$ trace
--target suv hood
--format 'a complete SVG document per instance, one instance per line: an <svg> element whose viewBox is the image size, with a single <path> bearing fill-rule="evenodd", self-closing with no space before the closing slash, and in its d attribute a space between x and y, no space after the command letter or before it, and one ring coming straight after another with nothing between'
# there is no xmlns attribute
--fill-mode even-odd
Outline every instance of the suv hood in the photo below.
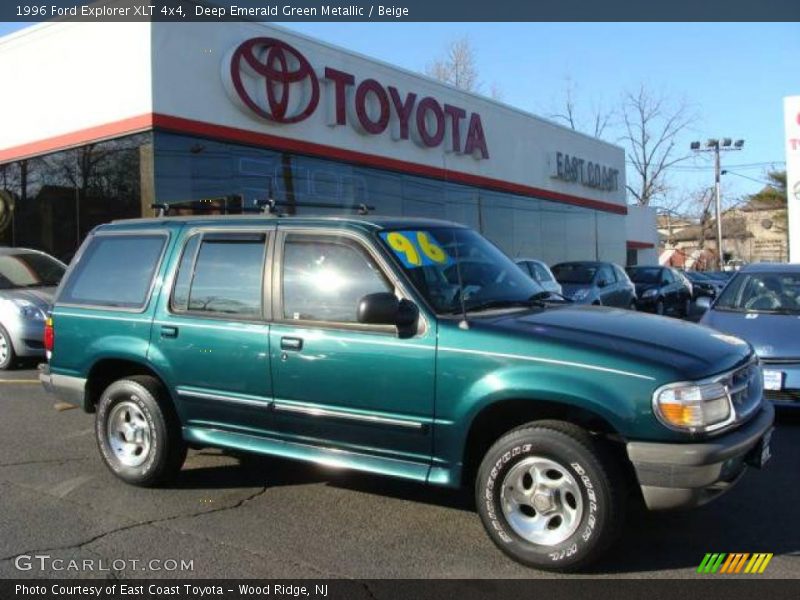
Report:
<svg viewBox="0 0 800 600"><path fill-rule="evenodd" d="M722 311L710 309L702 318L702 323L727 334L733 335L743 338L753 345L757 354L762 358L800 358L800 349L797 342L800 337L800 315L784 315Z"/></svg>
<svg viewBox="0 0 800 600"><path fill-rule="evenodd" d="M52 306L56 287L41 287L39 288L32 288L12 289L0 290L0 298L10 300L17 299L26 300L44 311L49 311Z"/></svg>
<svg viewBox="0 0 800 600"><path fill-rule="evenodd" d="M753 350L742 340L693 323L616 308L575 305L563 305L535 311L528 311L481 319L481 325L509 334L529 336L539 342L553 343L630 361L675 369L686 379L700 379L734 367L747 359Z"/></svg>

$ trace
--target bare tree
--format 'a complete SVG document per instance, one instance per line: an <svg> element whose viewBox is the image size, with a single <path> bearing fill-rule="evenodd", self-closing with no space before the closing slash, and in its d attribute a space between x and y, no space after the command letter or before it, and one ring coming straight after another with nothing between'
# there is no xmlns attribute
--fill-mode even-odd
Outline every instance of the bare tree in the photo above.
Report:
<svg viewBox="0 0 800 600"><path fill-rule="evenodd" d="M587 119L583 116L579 116L579 112L577 98L578 94L576 85L571 78L567 77L565 91L563 108L557 112L550 114L551 119L562 121L573 130L581 131L595 137L602 137L606 130L611 124L615 114L614 110L608 110L597 104L593 105L591 117ZM588 120L591 124L587 127L583 125Z"/></svg>
<svg viewBox="0 0 800 600"><path fill-rule="evenodd" d="M425 71L427 75L441 81L467 91L474 92L479 91L480 86L475 58L475 53L469 38L465 36L448 43L443 57L437 59L428 65Z"/></svg>
<svg viewBox="0 0 800 600"><path fill-rule="evenodd" d="M621 109L623 132L621 139L627 146L628 159L636 176L626 186L637 205L648 206L653 199L663 196L669 188L666 179L668 169L692 156L687 152L679 152L677 146L678 139L681 133L688 129L695 119L684 102L673 104L666 97L649 93L643 85L635 92L626 93L623 99Z"/></svg>
<svg viewBox="0 0 800 600"><path fill-rule="evenodd" d="M494 100L501 102L505 99L505 94L502 88L495 82L493 82L490 87L490 97Z"/></svg>

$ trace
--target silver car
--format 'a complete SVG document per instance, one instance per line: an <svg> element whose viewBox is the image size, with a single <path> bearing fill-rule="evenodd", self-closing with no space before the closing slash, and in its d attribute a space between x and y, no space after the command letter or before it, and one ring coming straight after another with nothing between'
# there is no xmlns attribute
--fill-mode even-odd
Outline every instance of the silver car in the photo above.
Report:
<svg viewBox="0 0 800 600"><path fill-rule="evenodd" d="M535 259L519 258L514 261L523 271L537 282L543 288L547 291L553 292L558 294L562 294L562 286L556 280L546 263Z"/></svg>
<svg viewBox="0 0 800 600"><path fill-rule="evenodd" d="M44 357L43 335L45 319L51 305L56 288L66 269L66 265L47 254L36 250L21 248L0 248L0 369L4 370L15 367L18 358Z"/></svg>
<svg viewBox="0 0 800 600"><path fill-rule="evenodd" d="M800 264L754 264L742 267L733 277L718 297L713 301L706 297L697 299L697 305L706 311L700 322L726 334L738 336L752 344L763 366L765 397L780 406L800 408L800 320Z"/></svg>

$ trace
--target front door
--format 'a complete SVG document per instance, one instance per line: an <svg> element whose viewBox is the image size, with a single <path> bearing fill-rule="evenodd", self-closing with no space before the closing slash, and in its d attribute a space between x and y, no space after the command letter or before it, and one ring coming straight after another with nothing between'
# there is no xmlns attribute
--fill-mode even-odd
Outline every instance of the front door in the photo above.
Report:
<svg viewBox="0 0 800 600"><path fill-rule="evenodd" d="M225 231L213 230L197 230L186 235L179 264L171 280L172 286L169 294L162 294L151 334L150 359L165 376L176 397L178 410L185 425L250 432L269 430L271 422L270 410L272 387L269 359L269 329L264 290L265 266L270 230L262 226Z"/></svg>
<svg viewBox="0 0 800 600"><path fill-rule="evenodd" d="M423 325L414 337L400 338L395 327L361 325L356 320L357 303L366 294L390 291L402 296L402 289L382 258L357 236L339 232L312 232L288 228L278 235L273 279L274 319L270 334L271 362L273 373L276 429L289 440L423 464L430 461L434 404L435 332Z"/></svg>

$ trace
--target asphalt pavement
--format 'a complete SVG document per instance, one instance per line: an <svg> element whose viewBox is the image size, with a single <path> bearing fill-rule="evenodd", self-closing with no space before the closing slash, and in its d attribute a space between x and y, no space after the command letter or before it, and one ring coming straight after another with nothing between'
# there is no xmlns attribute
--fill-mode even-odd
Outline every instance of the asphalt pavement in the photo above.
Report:
<svg viewBox="0 0 800 600"><path fill-rule="evenodd" d="M522 567L501 554L485 535L469 494L384 478L262 457L242 459L216 450L192 451L176 484L164 489L139 489L116 480L100 461L93 435L93 417L78 410L56 410L55 400L40 388L33 369L0 373L0 578L34 577L213 578L542 578L556 575ZM774 438L773 458L764 471L749 471L736 489L712 504L688 512L665 514L631 513L624 537L592 571L579 576L651 578L709 577L695 572L707 552L769 552L775 555L761 578L794 578L800 576L800 419L781 417Z"/></svg>

